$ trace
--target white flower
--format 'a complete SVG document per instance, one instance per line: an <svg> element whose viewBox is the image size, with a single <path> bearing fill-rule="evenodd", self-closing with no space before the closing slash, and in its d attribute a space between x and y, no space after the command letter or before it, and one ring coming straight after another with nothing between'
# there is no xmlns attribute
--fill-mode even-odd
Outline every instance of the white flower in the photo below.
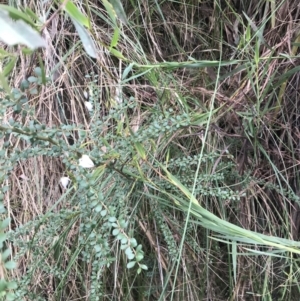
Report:
<svg viewBox="0 0 300 301"><path fill-rule="evenodd" d="M64 187L62 188L67 189L67 187L70 181L71 181L69 177L61 177L59 183L60 181L60 184Z"/></svg>
<svg viewBox="0 0 300 301"><path fill-rule="evenodd" d="M89 157L88 155L82 155L82 156L79 160L79 165L82 167L86 168L90 168L94 167L94 163L93 162Z"/></svg>
<svg viewBox="0 0 300 301"><path fill-rule="evenodd" d="M88 99L89 97L89 96L88 92L84 91L84 93L83 91L85 99Z"/></svg>
<svg viewBox="0 0 300 301"><path fill-rule="evenodd" d="M90 102L86 101L84 102L86 109L87 107L87 110L91 112L93 109L93 104Z"/></svg>
<svg viewBox="0 0 300 301"><path fill-rule="evenodd" d="M28 181L26 180L29 180L29 178L23 174L22 173L19 177L20 179Z"/></svg>
<svg viewBox="0 0 300 301"><path fill-rule="evenodd" d="M115 97L115 101L120 104L121 102L122 104L122 91L120 86L117 86L116 88Z"/></svg>

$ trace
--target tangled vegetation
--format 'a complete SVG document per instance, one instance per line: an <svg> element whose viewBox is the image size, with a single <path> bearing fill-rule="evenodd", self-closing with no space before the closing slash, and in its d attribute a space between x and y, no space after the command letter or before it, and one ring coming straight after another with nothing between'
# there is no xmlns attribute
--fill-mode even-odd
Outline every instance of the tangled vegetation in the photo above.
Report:
<svg viewBox="0 0 300 301"><path fill-rule="evenodd" d="M124 300L299 300L300 209L299 196L299 82L298 49L300 41L298 1L290 0L225 0L203 1L80 0L57 1L29 1L21 6L19 1L0 1L0 135L1 267L0 300L89 300L93 301Z"/></svg>

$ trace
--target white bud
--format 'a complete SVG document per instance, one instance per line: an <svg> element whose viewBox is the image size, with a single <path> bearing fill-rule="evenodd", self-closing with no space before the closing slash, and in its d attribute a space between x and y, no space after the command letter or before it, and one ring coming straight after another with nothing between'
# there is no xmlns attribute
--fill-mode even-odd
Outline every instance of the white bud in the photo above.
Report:
<svg viewBox="0 0 300 301"><path fill-rule="evenodd" d="M93 104L90 102L86 101L84 102L86 109L87 107L87 110L91 112L93 109Z"/></svg>
<svg viewBox="0 0 300 301"><path fill-rule="evenodd" d="M116 88L115 97L115 101L120 104L121 102L122 104L122 91L120 86L117 86Z"/></svg>
<svg viewBox="0 0 300 301"><path fill-rule="evenodd" d="M90 168L94 167L94 163L93 162L89 157L90 156L85 155L81 155L83 156L79 159L79 165L82 167L86 168Z"/></svg>
<svg viewBox="0 0 300 301"><path fill-rule="evenodd" d="M88 92L84 91L84 93L83 91L85 99L88 99L89 97L89 96Z"/></svg>
<svg viewBox="0 0 300 301"><path fill-rule="evenodd" d="M26 180L29 180L29 178L23 174L22 173L19 177L20 179L28 181Z"/></svg>
<svg viewBox="0 0 300 301"><path fill-rule="evenodd" d="M69 177L61 177L59 183L60 181L60 184L64 187L62 188L67 189L67 187L70 181L71 181Z"/></svg>

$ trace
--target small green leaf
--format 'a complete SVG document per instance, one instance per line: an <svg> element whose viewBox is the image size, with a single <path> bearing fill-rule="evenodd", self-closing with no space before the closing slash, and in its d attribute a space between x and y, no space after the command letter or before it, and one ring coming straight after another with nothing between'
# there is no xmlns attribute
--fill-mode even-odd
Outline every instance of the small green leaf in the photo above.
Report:
<svg viewBox="0 0 300 301"><path fill-rule="evenodd" d="M4 264L7 269L15 269L17 266L16 262L12 261L9 261Z"/></svg>
<svg viewBox="0 0 300 301"><path fill-rule="evenodd" d="M107 215L107 210L105 209L106 210L102 210L100 213L101 216L104 217Z"/></svg>
<svg viewBox="0 0 300 301"><path fill-rule="evenodd" d="M34 68L34 71L35 75L41 77L42 75L42 68L41 67L38 67Z"/></svg>
<svg viewBox="0 0 300 301"><path fill-rule="evenodd" d="M136 263L135 261L132 261L127 264L127 268L130 269L134 267Z"/></svg>
<svg viewBox="0 0 300 301"><path fill-rule="evenodd" d="M120 232L116 237L117 240L122 240L124 238L124 234Z"/></svg>
<svg viewBox="0 0 300 301"><path fill-rule="evenodd" d="M119 221L120 227L123 229L127 228L128 223L123 219Z"/></svg>
<svg viewBox="0 0 300 301"><path fill-rule="evenodd" d="M128 255L133 253L131 248L129 247L127 247L125 251L125 254Z"/></svg>
<svg viewBox="0 0 300 301"><path fill-rule="evenodd" d="M110 216L112 217L109 217L108 221L112 223L116 221L117 220L115 216Z"/></svg>
<svg viewBox="0 0 300 301"><path fill-rule="evenodd" d="M146 265L142 264L140 264L140 268L144 270L148 270L148 267Z"/></svg>
<svg viewBox="0 0 300 301"><path fill-rule="evenodd" d="M128 241L127 237L123 237L121 240L122 245L123 244L127 244L128 242Z"/></svg>
<svg viewBox="0 0 300 301"><path fill-rule="evenodd" d="M136 247L137 246L137 242L135 238L131 238L130 241L131 248L132 247Z"/></svg>
<svg viewBox="0 0 300 301"><path fill-rule="evenodd" d="M136 257L136 261L138 262L141 261L144 257L145 256L141 253L139 253L134 257Z"/></svg>
<svg viewBox="0 0 300 301"><path fill-rule="evenodd" d="M26 80L24 80L22 81L20 86L21 90L25 90L25 89L29 88L29 82Z"/></svg>
<svg viewBox="0 0 300 301"><path fill-rule="evenodd" d="M120 230L118 229L114 229L112 233L115 237L116 236L119 234Z"/></svg>
<svg viewBox="0 0 300 301"><path fill-rule="evenodd" d="M85 26L88 28L90 28L90 23L88 18L84 16L72 1L68 1L65 6L64 9L71 18L80 24L80 25Z"/></svg>
<svg viewBox="0 0 300 301"><path fill-rule="evenodd" d="M103 205L99 204L95 207L95 211L98 212L100 212L102 210L102 206Z"/></svg>
<svg viewBox="0 0 300 301"><path fill-rule="evenodd" d="M30 76L27 80L31 83L37 82L37 78L33 76Z"/></svg>

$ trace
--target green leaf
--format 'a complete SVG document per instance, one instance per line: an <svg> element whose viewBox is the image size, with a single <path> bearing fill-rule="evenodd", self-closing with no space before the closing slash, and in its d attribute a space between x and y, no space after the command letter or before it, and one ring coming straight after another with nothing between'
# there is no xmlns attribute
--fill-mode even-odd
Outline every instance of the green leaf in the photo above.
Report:
<svg viewBox="0 0 300 301"><path fill-rule="evenodd" d="M137 242L135 238L131 238L130 241L131 248L132 247L136 247L137 246Z"/></svg>
<svg viewBox="0 0 300 301"><path fill-rule="evenodd" d="M122 53L117 50L113 48L108 49L110 50L110 53L120 59L126 60L126 59L123 55Z"/></svg>
<svg viewBox="0 0 300 301"><path fill-rule="evenodd" d="M126 15L121 1L119 0L110 0L111 5L112 5L115 12L119 19L125 24L127 24L128 23Z"/></svg>
<svg viewBox="0 0 300 301"><path fill-rule="evenodd" d="M30 76L30 78L29 76L27 80L31 83L37 82L37 78L33 76Z"/></svg>
<svg viewBox="0 0 300 301"><path fill-rule="evenodd" d="M12 301L17 300L14 298L16 298L15 294L11 292L8 292L6 295L6 301Z"/></svg>
<svg viewBox="0 0 300 301"><path fill-rule="evenodd" d="M142 250L142 245L138 245L137 249L136 247L136 252L138 252Z"/></svg>
<svg viewBox="0 0 300 301"><path fill-rule="evenodd" d="M125 253L127 256L133 253L131 248L129 247L127 247L125 251Z"/></svg>
<svg viewBox="0 0 300 301"><path fill-rule="evenodd" d="M34 51L28 48L24 48L26 47L22 48L22 53L26 55L32 55L33 52Z"/></svg>
<svg viewBox="0 0 300 301"><path fill-rule="evenodd" d="M132 261L127 264L127 268L130 269L134 267L136 263L135 261Z"/></svg>
<svg viewBox="0 0 300 301"><path fill-rule="evenodd" d="M6 77L10 74L15 65L17 59L15 58L17 57L12 57L9 61L5 66L3 69L3 75Z"/></svg>
<svg viewBox="0 0 300 301"><path fill-rule="evenodd" d="M80 24L74 19L71 18L73 23L75 26L80 38L84 48L88 55L89 55L94 58L97 58L97 50L93 40L92 39L89 32Z"/></svg>
<svg viewBox="0 0 300 301"><path fill-rule="evenodd" d="M7 218L3 220L0 224L1 231L2 230L3 230L7 228L9 226L10 222L10 218Z"/></svg>
<svg viewBox="0 0 300 301"><path fill-rule="evenodd" d="M22 20L13 21L4 10L0 10L0 40L7 44L7 45L12 46L18 44L26 45L29 48L33 50L40 47L46 47L46 44L44 40L36 30Z"/></svg>
<svg viewBox="0 0 300 301"><path fill-rule="evenodd" d="M18 286L16 282L14 281L12 281L8 283L7 284L8 289L12 289L10 290L15 289L18 287Z"/></svg>
<svg viewBox="0 0 300 301"><path fill-rule="evenodd" d="M118 229L114 229L112 233L115 237L116 236L119 234L120 230Z"/></svg>
<svg viewBox="0 0 300 301"><path fill-rule="evenodd" d="M40 19L39 18L30 8L26 7L25 9L25 13L28 14L26 15L36 22L40 22Z"/></svg>
<svg viewBox="0 0 300 301"><path fill-rule="evenodd" d="M115 26L117 26L116 17L117 16L115 11L111 3L110 3L106 0L102 0L102 2L110 18Z"/></svg>
<svg viewBox="0 0 300 301"><path fill-rule="evenodd" d="M10 255L11 254L10 249L7 249L2 253L1 258L4 262Z"/></svg>
<svg viewBox="0 0 300 301"><path fill-rule="evenodd" d="M120 34L120 31L118 27L115 27L113 37L111 41L110 47L113 48L111 47L115 47L117 46Z"/></svg>
<svg viewBox="0 0 300 301"><path fill-rule="evenodd" d="M121 240L122 245L123 244L127 244L128 242L128 238L124 236Z"/></svg>
<svg viewBox="0 0 300 301"><path fill-rule="evenodd" d="M5 268L10 269L15 269L17 266L16 262L12 261L9 261L4 264Z"/></svg>
<svg viewBox="0 0 300 301"><path fill-rule="evenodd" d="M148 267L146 265L142 264L140 264L140 268L144 270L148 270Z"/></svg>
<svg viewBox="0 0 300 301"><path fill-rule="evenodd" d="M6 280L2 279L0 279L0 292L5 291L7 288L8 282L7 284Z"/></svg>
<svg viewBox="0 0 300 301"><path fill-rule="evenodd" d="M122 75L122 80L126 79L129 73L132 69L134 65L134 63L130 63L125 69Z"/></svg>
<svg viewBox="0 0 300 301"><path fill-rule="evenodd" d="M95 208L94 210L97 212L100 212L102 209L102 205L100 204L98 204Z"/></svg>
<svg viewBox="0 0 300 301"><path fill-rule="evenodd" d="M125 237L124 234L120 232L116 237L117 240L121 240Z"/></svg>
<svg viewBox="0 0 300 301"><path fill-rule="evenodd" d="M100 213L100 214L102 217L106 216L107 212L107 210L102 210Z"/></svg>
<svg viewBox="0 0 300 301"><path fill-rule="evenodd" d="M78 23L83 26L85 26L88 28L90 28L90 24L89 19L85 16L80 11L72 1L68 1L64 7L64 9L70 17Z"/></svg>
<svg viewBox="0 0 300 301"><path fill-rule="evenodd" d="M42 69L40 67L36 67L35 69L34 67L34 72L36 76L42 76ZM29 81L29 78L28 79Z"/></svg>
<svg viewBox="0 0 300 301"><path fill-rule="evenodd" d="M11 56L11 54L3 49L0 49L0 58L3 58Z"/></svg>
<svg viewBox="0 0 300 301"><path fill-rule="evenodd" d="M137 262L141 261L144 257L145 256L141 253L138 253L136 256L136 260Z"/></svg>
<svg viewBox="0 0 300 301"><path fill-rule="evenodd" d="M33 27L35 27L35 24L27 14L19 10L12 6L6 5L0 5L0 10L7 12L12 19L15 20L22 20L28 24ZM35 14L35 19L38 20L38 18ZM31 13L30 14L31 16ZM1 29L2 31L2 28Z"/></svg>
<svg viewBox="0 0 300 301"><path fill-rule="evenodd" d="M109 217L108 221L109 220L110 223L111 221L112 225L112 226L116 228L117 226L118 228L118 224L114 222L117 220L116 217L112 216L114 217Z"/></svg>

